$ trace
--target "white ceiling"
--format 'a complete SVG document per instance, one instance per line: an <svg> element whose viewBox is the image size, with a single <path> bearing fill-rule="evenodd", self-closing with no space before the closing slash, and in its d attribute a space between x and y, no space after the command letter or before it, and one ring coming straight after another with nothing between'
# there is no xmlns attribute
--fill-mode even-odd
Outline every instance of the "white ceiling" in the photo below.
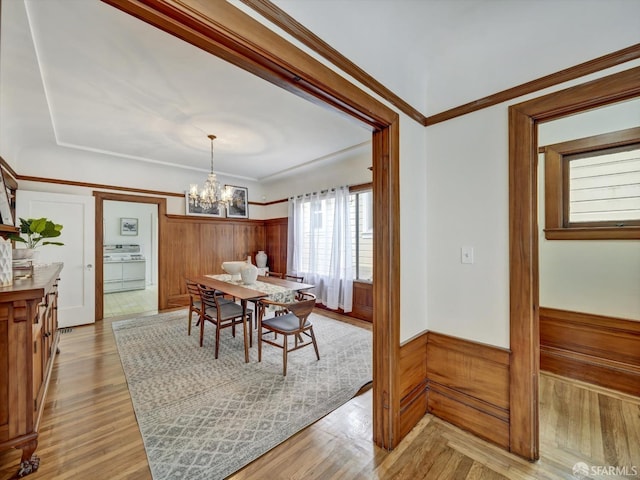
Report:
<svg viewBox="0 0 640 480"><path fill-rule="evenodd" d="M219 174L254 180L272 179L295 170L300 164L322 166L370 141L370 132L341 115L320 108L97 0L4 0L2 13L3 99L0 151L11 162L22 146L58 145L89 152L98 152L136 161L162 163L190 170L209 170L209 133L216 134L214 167ZM272 0L292 16L424 114L430 115L640 42L637 19L640 14L639 0ZM256 16L239 0L227 0ZM614 28L617 35L605 35Z"/></svg>
<svg viewBox="0 0 640 480"><path fill-rule="evenodd" d="M24 52L15 57L29 60L29 50L35 47L38 69L20 69L25 77L36 74L41 77L37 83L33 78L19 80L20 85L41 85L44 91L47 112L35 111L22 122L36 124L36 117L49 117L57 145L136 160L168 164L188 169L208 170L210 162L210 132L218 137L214 143L214 169L222 175L261 181L305 163L329 161L335 156L370 141L371 133L353 121L298 97L97 0L28 0L25 5L29 24L12 30L13 34L6 41L16 43ZM29 137L31 143L52 141L44 135L41 139ZM31 33L32 42L24 42L24 29Z"/></svg>

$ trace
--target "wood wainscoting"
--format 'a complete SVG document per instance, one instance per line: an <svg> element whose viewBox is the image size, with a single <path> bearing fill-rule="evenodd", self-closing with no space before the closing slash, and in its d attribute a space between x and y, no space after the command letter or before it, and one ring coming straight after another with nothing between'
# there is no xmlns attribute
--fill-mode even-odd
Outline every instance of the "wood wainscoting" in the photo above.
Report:
<svg viewBox="0 0 640 480"><path fill-rule="evenodd" d="M165 263L165 271L171 273L159 279L159 287L165 294L166 304L159 305L160 310L188 304L185 280L202 272L223 273L221 265L224 261L245 259L250 255L253 259L259 250L265 250L265 222L261 220L244 220L216 219L194 216L167 215L159 255Z"/></svg>
<svg viewBox="0 0 640 480"><path fill-rule="evenodd" d="M268 256L268 266L273 272L287 273L287 256L288 234L288 217L272 219L264 221L266 241L266 248L265 252Z"/></svg>
<svg viewBox="0 0 640 480"><path fill-rule="evenodd" d="M400 353L401 415L400 422L402 435L406 434L424 414L430 413L509 450L509 350L432 332L426 332L401 345Z"/></svg>
<svg viewBox="0 0 640 480"><path fill-rule="evenodd" d="M540 307L540 323L541 369L557 374L637 396L640 391L640 321L636 321L557 309Z"/></svg>

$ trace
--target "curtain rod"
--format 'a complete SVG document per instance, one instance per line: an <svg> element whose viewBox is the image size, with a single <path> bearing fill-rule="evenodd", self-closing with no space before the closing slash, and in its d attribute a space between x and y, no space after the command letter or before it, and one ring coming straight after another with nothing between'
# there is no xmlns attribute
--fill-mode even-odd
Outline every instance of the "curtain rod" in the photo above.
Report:
<svg viewBox="0 0 640 480"><path fill-rule="evenodd" d="M355 190L361 189L365 189L368 187L372 187L372 182L364 183L352 185L347 185L335 187L328 189L322 190L318 192L313 192L302 194L295 196L287 197L290 199L298 198L302 198L307 195L318 194L322 194L336 189L337 188L349 188L350 191Z"/></svg>

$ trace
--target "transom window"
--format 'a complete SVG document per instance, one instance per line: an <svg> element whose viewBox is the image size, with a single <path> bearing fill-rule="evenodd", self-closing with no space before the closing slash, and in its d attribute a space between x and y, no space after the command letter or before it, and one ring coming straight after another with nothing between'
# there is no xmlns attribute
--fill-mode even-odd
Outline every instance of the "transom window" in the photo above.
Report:
<svg viewBox="0 0 640 480"><path fill-rule="evenodd" d="M545 166L545 235L547 239L640 239L640 127L543 147Z"/></svg>
<svg viewBox="0 0 640 480"><path fill-rule="evenodd" d="M568 168L568 194L564 199L568 211L567 224L611 226L621 227L625 225L640 225L640 144L601 150L584 154L565 156L565 168Z"/></svg>

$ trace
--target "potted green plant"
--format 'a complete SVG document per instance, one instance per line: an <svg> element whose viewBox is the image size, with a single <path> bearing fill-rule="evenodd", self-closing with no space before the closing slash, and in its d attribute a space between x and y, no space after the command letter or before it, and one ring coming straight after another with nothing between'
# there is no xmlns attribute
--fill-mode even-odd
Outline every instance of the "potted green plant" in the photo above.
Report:
<svg viewBox="0 0 640 480"><path fill-rule="evenodd" d="M26 248L13 250L13 259L24 258L32 258L36 247L44 245L65 245L61 242L55 241L45 241L45 239L59 237L63 226L55 223L45 217L36 219L28 219L20 218L20 234L12 234L8 236L9 239L26 245Z"/></svg>

